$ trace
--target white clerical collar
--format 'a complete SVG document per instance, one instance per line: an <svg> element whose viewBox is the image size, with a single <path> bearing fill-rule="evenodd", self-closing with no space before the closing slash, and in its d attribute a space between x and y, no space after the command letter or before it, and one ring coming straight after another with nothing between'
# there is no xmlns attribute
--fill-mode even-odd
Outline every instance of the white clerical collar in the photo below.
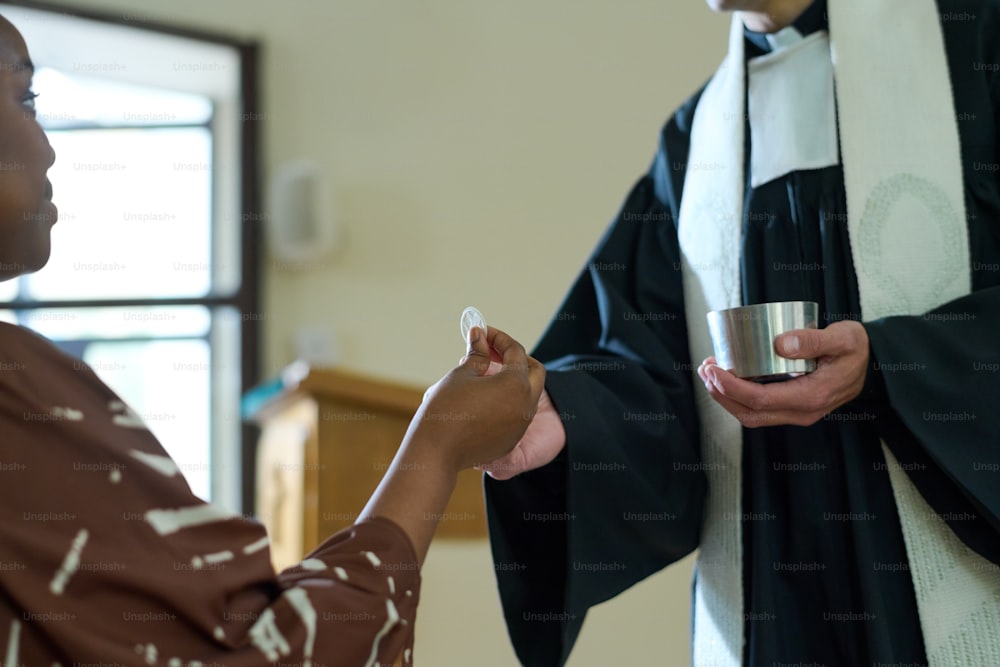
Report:
<svg viewBox="0 0 1000 667"><path fill-rule="evenodd" d="M785 48L803 39L802 35L794 26L790 25L775 33L765 34L764 36L768 43L772 52Z"/></svg>
<svg viewBox="0 0 1000 667"><path fill-rule="evenodd" d="M833 73L828 33L823 29L804 38L794 27L790 26L768 36L773 51L748 61L748 108L751 143L750 177L752 187L757 187L794 171L819 169L839 164L839 155Z"/></svg>

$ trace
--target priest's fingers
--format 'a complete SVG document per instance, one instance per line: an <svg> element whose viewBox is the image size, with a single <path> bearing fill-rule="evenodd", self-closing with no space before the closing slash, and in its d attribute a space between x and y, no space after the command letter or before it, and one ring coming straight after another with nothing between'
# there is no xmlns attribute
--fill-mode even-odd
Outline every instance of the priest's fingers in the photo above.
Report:
<svg viewBox="0 0 1000 667"><path fill-rule="evenodd" d="M486 473L495 479L502 480L509 479L529 469L524 448L520 442L514 449L502 458L483 464L475 466L476 469Z"/></svg>
<svg viewBox="0 0 1000 667"><path fill-rule="evenodd" d="M802 412L785 410L769 411L761 411L755 410L725 395L716 384L707 380L706 387L711 397L738 420L745 428L756 428L768 426L790 425L807 426L816 422L826 414L821 411Z"/></svg>
<svg viewBox="0 0 1000 667"><path fill-rule="evenodd" d="M707 366L704 371L706 378L706 387L739 407L734 408L713 396L731 412L739 418L741 410L768 415L754 418L758 425L792 424L797 425L810 425L854 398L859 392L864 380L863 369L859 374L856 360L848 356L820 363L818 370L808 375L778 383L760 384L738 378L716 366Z"/></svg>
<svg viewBox="0 0 1000 667"><path fill-rule="evenodd" d="M778 383L761 384L739 378L717 366L707 366L705 372L709 379L710 384L714 385L721 395L754 412L763 413L805 413L809 415L817 413L821 416L835 408L836 393L829 378L806 376Z"/></svg>
<svg viewBox="0 0 1000 667"><path fill-rule="evenodd" d="M709 366L718 365L714 356L711 356L702 361L697 370L699 376L703 382L708 382L708 378L705 373L707 367Z"/></svg>
<svg viewBox="0 0 1000 667"><path fill-rule="evenodd" d="M709 387L708 391L712 398L731 414L746 428L757 428L767 426L773 426L791 423L787 418L767 412L756 412L724 396L714 387Z"/></svg>

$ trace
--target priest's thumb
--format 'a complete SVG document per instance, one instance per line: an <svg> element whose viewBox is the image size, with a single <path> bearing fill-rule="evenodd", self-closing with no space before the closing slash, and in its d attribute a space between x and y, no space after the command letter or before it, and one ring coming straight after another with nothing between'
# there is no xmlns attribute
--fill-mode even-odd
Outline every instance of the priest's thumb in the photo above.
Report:
<svg viewBox="0 0 1000 667"><path fill-rule="evenodd" d="M777 337L775 341L775 349L782 357L794 359L812 359L824 355L824 332L816 329L802 329L787 332Z"/></svg>

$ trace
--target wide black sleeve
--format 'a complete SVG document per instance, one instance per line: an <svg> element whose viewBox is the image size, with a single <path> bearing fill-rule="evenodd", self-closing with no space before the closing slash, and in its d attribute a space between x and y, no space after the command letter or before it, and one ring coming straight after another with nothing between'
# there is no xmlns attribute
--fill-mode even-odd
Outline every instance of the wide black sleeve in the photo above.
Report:
<svg viewBox="0 0 1000 667"><path fill-rule="evenodd" d="M546 386L568 435L566 449L554 463L508 481L486 480L488 515L495 568L508 629L521 662L529 667L560 665L566 661L589 608L612 597L692 551L698 544L707 482L698 450L699 426L694 403L676 225L680 191L687 159L688 127L696 101L694 97L667 123L653 167L633 188L618 215L593 253L533 354L549 368Z"/></svg>
<svg viewBox="0 0 1000 667"><path fill-rule="evenodd" d="M891 317L865 324L873 351L880 366L890 411L879 419L882 436L925 499L967 545L991 561L1000 564L1000 431L997 420L1000 409L1000 348L997 335L1000 330L1000 287L986 289L949 303L922 316Z"/></svg>

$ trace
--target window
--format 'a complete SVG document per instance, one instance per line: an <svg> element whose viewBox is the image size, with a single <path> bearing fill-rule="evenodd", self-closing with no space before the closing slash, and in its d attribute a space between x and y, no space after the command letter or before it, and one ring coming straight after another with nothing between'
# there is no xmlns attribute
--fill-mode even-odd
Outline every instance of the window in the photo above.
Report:
<svg viewBox="0 0 1000 667"><path fill-rule="evenodd" d="M51 261L41 272L0 284L0 318L38 331L91 368L139 414L178 464L195 493L238 512L243 504L239 397L256 379L257 329L261 320L257 282L257 226L253 124L242 119L255 118L253 92L254 47L229 40L106 21L97 17L48 12L18 3L3 3L0 11L22 31L35 63L38 118L58 155L50 175L61 220L53 227Z"/></svg>

